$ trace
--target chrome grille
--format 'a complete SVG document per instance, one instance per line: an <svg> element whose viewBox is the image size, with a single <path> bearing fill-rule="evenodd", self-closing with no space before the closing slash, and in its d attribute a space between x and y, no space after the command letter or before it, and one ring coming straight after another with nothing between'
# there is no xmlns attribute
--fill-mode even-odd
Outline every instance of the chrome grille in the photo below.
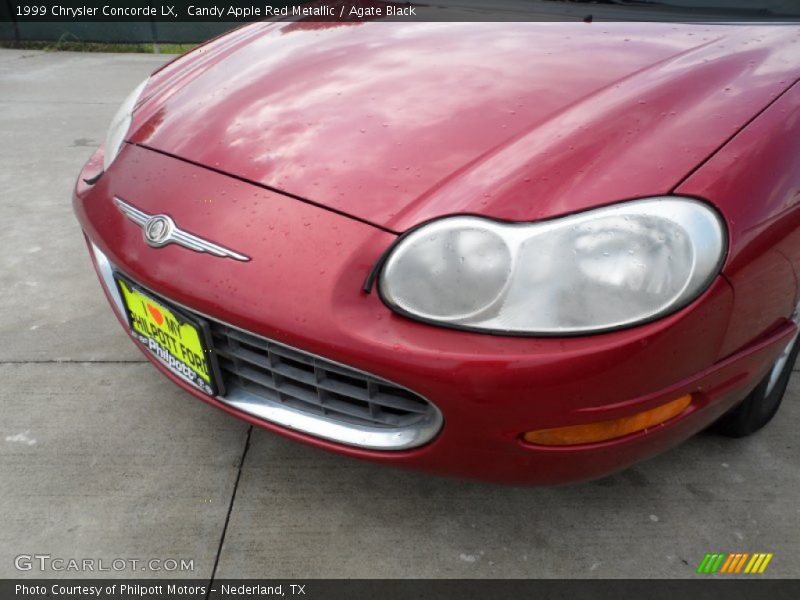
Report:
<svg viewBox="0 0 800 600"><path fill-rule="evenodd" d="M394 428L406 427L427 419L433 410L428 401L405 389L380 379L291 348L212 321L211 328L214 346L226 389L242 388L263 398L308 413L354 424Z"/></svg>
<svg viewBox="0 0 800 600"><path fill-rule="evenodd" d="M322 358L240 330L163 297L164 302L204 320L209 325L212 335L213 350L217 356L226 393L216 399L242 412L293 430L344 444L377 450L403 450L417 447L431 441L443 427L442 414L434 404L406 389L384 380ZM101 280L120 316L125 315L126 310L114 280L114 267L95 243L90 244ZM148 290L156 299L161 296Z"/></svg>

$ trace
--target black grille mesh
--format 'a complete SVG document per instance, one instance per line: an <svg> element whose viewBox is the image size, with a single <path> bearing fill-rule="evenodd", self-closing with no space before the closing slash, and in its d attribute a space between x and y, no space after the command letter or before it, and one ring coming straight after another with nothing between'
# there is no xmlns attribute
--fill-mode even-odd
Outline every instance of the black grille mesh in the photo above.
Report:
<svg viewBox="0 0 800 600"><path fill-rule="evenodd" d="M300 411L350 423L396 428L415 424L428 418L435 409L423 398L407 390L385 381L289 347L247 333L217 322L210 321L213 343L226 389L242 388L251 393Z"/></svg>

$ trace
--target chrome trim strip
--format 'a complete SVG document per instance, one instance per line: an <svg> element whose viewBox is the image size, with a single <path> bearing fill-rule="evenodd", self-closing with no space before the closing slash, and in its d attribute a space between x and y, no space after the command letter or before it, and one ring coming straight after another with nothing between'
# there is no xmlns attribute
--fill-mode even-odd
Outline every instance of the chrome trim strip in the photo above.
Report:
<svg viewBox="0 0 800 600"><path fill-rule="evenodd" d="M216 396L217 400L242 412L295 431L346 445L368 449L388 451L408 450L428 443L439 433L443 424L443 416L435 404L405 387L334 360L286 345L232 325L174 301L161 294L155 294L173 305L231 328L267 341L273 344L297 351L374 379L378 379L391 385L408 391L426 400L431 408L431 414L423 421L402 428L385 428L335 421L328 418L294 410L284 405L251 393L241 388L235 388L225 396ZM114 268L106 256L94 243L90 242L102 283L109 292L120 314L125 316L125 309L113 277Z"/></svg>
<svg viewBox="0 0 800 600"><path fill-rule="evenodd" d="M792 352L800 334L800 329L797 329L782 351L772 368L769 375L769 379L765 391L765 396L770 394L773 390L783 372L785 366ZM800 304L798 304L790 318L794 322L797 327L800 322Z"/></svg>
<svg viewBox="0 0 800 600"><path fill-rule="evenodd" d="M110 262L104 253L90 240L92 253L93 253L99 274L100 274L101 282L111 297L119 314L127 321L126 311L117 286L113 277L113 268Z"/></svg>
<svg viewBox="0 0 800 600"><path fill-rule="evenodd" d="M433 410L431 417L414 425L401 428L380 428L335 421L308 413L293 410L281 404L267 400L242 388L235 388L224 398L217 398L227 404L246 413L300 432L310 434L324 439L357 447L378 450L406 450L423 445L435 437L441 428L442 420L441 414L433 404L429 404Z"/></svg>
<svg viewBox="0 0 800 600"><path fill-rule="evenodd" d="M143 230L143 236L146 243L152 247L159 248L172 243L179 245L191 250L202 253L208 253L218 257L229 258L244 262L249 261L250 257L209 241L178 228L173 219L167 215L163 214L150 215L115 196L113 201L120 211Z"/></svg>

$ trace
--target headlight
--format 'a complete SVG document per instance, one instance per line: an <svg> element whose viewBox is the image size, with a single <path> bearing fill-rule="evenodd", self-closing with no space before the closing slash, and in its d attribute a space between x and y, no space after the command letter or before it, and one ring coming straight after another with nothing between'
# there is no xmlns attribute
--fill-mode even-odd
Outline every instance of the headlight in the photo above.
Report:
<svg viewBox="0 0 800 600"><path fill-rule="evenodd" d="M147 79L138 85L124 101L113 118L107 133L105 144L104 165L104 170L107 170L118 154L121 148L129 129L131 123L133 110L136 105L138 100L148 81Z"/></svg>
<svg viewBox="0 0 800 600"><path fill-rule="evenodd" d="M473 216L446 217L423 226L401 237L387 258L379 278L380 295L393 310L413 318L466 329L513 334L564 335L605 331L645 322L678 310L705 290L720 270L726 247L725 226L716 212L704 203L687 198L667 197L631 201L551 220L532 223L504 223Z"/></svg>

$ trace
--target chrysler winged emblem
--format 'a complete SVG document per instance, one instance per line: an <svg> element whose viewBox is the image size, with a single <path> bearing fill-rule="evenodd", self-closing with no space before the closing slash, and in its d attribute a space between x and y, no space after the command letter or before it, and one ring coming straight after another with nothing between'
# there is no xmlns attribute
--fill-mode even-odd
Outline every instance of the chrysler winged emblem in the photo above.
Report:
<svg viewBox="0 0 800 600"><path fill-rule="evenodd" d="M169 244L176 244L197 252L207 253L220 257L226 257L241 261L250 261L249 257L209 241L178 228L172 218L165 214L150 215L129 204L118 197L114 197L113 201L122 213L126 215L129 219L142 228L144 238L147 244L155 248L159 248Z"/></svg>

